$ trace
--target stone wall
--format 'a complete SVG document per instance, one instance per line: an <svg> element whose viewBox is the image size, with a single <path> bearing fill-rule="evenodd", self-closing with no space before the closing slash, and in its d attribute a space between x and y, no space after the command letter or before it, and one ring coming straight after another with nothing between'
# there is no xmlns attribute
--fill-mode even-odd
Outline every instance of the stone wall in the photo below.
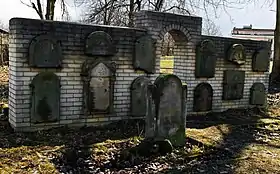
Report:
<svg viewBox="0 0 280 174"><path fill-rule="evenodd" d="M133 80L140 76L146 76L153 82L159 74L160 69L161 43L164 35L167 31L172 35L175 41L175 61L174 74L178 76L182 81L188 85L187 108L189 113L193 111L193 93L194 89L199 83L208 82L213 87L213 111L222 111L229 108L249 107L249 89L254 82L262 82L267 88L269 72L264 72L260 73L252 72L251 64L252 56L252 52L260 46L267 46L268 42L242 40L204 36L201 35L201 18L197 17L176 15L172 14L147 11L142 11L136 14L136 28L117 27L113 26L85 25L80 24L54 21L46 21L30 19L14 18L10 20L9 53L9 121L14 128L19 131L26 131L42 129L64 125L74 126L93 125L98 125L112 121L132 118L130 112L130 87ZM111 89L113 93L112 103L110 111L93 114L85 114L85 92L86 88L84 83L87 79L83 73L83 69L87 69L91 65L98 65L95 60L104 64L114 62L111 68L116 70L115 75L112 75L114 82ZM60 84L60 90L58 110L59 116L49 123L45 122L35 123L31 113L34 115L35 109L31 102L34 98L33 89L33 80L38 74L44 72L53 72L58 76L58 80ZM30 53L30 46L35 37L47 34L51 35L60 42L63 57L62 58L61 67L53 68L40 68L30 66L29 56L34 53ZM196 46L205 38L213 40L217 49L215 75L213 78L195 78ZM149 34L155 41L155 63L153 73L145 73L145 71L136 71L133 66L135 46L135 41L141 36ZM244 91L244 96L241 100L227 101L222 100L222 94L223 74L225 69L238 69L246 71ZM87 37L94 31L103 31L107 33L111 36L113 45L116 46L116 54L108 56L91 56L85 53L85 45ZM238 68L226 61L224 51L229 43L236 43L243 44L246 48L246 63ZM88 59L89 63L85 63Z"/></svg>

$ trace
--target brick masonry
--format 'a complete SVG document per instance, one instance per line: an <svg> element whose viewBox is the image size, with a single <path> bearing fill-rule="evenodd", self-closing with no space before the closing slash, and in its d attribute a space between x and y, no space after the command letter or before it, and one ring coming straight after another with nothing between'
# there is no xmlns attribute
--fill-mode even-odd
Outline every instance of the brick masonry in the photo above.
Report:
<svg viewBox="0 0 280 174"><path fill-rule="evenodd" d="M268 42L243 40L219 37L201 36L201 29L202 21L201 17L185 16L165 13L146 11L142 11L136 14L136 28L131 28L110 26L88 25L73 23L53 21L47 21L19 18L10 19L9 54L9 121L16 131L30 131L44 129L64 125L74 126L95 125L105 124L112 121L130 118L130 85L135 78L142 75L149 77L153 82L159 74L159 68L162 38L167 31L173 36L175 43L175 61L174 74L178 76L182 81L188 85L188 97L187 107L188 113L192 113L193 103L193 90L200 82L208 82L212 86L214 94L213 103L213 111L222 111L229 108L249 107L249 93L250 88L254 82L262 82L268 88L269 72L260 73L252 72L251 63L251 59L253 51L261 46L267 46ZM114 87L114 113L109 115L98 115L87 117L82 117L83 113L83 82L80 75L83 62L89 57L84 53L84 46L86 38L91 32L101 30L110 34L117 49L117 53L111 60L117 63L116 79ZM33 124L30 120L31 90L29 86L32 80L38 73L44 71L50 71L54 72L59 76L61 85L60 110L60 116L59 121L54 123ZM231 43L240 43L245 45L247 55L246 64L237 69L246 71L246 75L243 99L234 101L222 101L222 92L223 70L228 69L236 69L236 66L226 62L224 59L225 46ZM31 68L28 64L28 51L31 40L36 36L48 33L53 33L61 41L63 54L62 69L46 68ZM136 38L145 33L150 34L156 41L156 57L155 74L150 75L138 72L133 69L133 61L134 46ZM214 41L218 51L215 77L209 79L195 78L195 48L198 43L205 38L209 38Z"/></svg>

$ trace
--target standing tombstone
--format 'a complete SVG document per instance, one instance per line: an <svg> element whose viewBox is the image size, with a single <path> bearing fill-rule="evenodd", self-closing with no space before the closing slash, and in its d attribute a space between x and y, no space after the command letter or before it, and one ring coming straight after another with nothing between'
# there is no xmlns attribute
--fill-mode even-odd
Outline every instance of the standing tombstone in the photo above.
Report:
<svg viewBox="0 0 280 174"><path fill-rule="evenodd" d="M42 72L35 76L30 85L32 91L31 112L31 122L36 123L50 122L54 122L58 120L59 119L60 111L59 113L60 107L60 83L59 79L57 75L51 72Z"/></svg>
<svg viewBox="0 0 280 174"><path fill-rule="evenodd" d="M103 31L97 31L93 32L87 37L86 42L85 48L85 52L87 55L96 56L111 56L115 54L116 50L115 46L113 45L111 36L105 32Z"/></svg>
<svg viewBox="0 0 280 174"><path fill-rule="evenodd" d="M266 101L266 92L265 85L262 83L254 83L251 88L250 91L250 104L253 105L264 105Z"/></svg>
<svg viewBox="0 0 280 174"><path fill-rule="evenodd" d="M223 100L235 100L242 99L243 97L244 86L245 78L245 71L230 70L227 70L225 71L224 72L223 92Z"/></svg>
<svg viewBox="0 0 280 174"><path fill-rule="evenodd" d="M154 73L155 63L155 42L148 34L137 39L135 44L134 61L133 65L136 70L142 70L146 72L147 73Z"/></svg>
<svg viewBox="0 0 280 174"><path fill-rule="evenodd" d="M212 108L213 90L210 84L206 83L201 83L195 88L194 93L194 112L202 112L211 111L212 109Z"/></svg>
<svg viewBox="0 0 280 174"><path fill-rule="evenodd" d="M62 57L62 50L60 42L57 39L50 35L42 35L35 37L31 42L29 48L29 65L33 67L46 68L56 68L61 67Z"/></svg>
<svg viewBox="0 0 280 174"><path fill-rule="evenodd" d="M158 78L155 82L156 89L155 96L156 118L157 123L156 132L156 138L161 139L169 139L171 143L175 146L181 146L185 145L186 138L185 131L185 115L186 93L185 89L182 84L180 79L175 75L165 75Z"/></svg>
<svg viewBox="0 0 280 174"><path fill-rule="evenodd" d="M88 60L86 61L85 61L82 67L82 73L81 75L83 80L84 106L84 113L86 116L91 115L97 113L111 113L113 110L113 99L114 85L115 77L116 65L113 61L112 63L105 62L98 60L94 61L92 60Z"/></svg>
<svg viewBox="0 0 280 174"><path fill-rule="evenodd" d="M131 115L135 117L142 117L146 115L147 108L148 92L148 86L152 84L149 78L143 76L139 76L141 77L138 77L132 82L131 87Z"/></svg>
<svg viewBox="0 0 280 174"><path fill-rule="evenodd" d="M228 51L228 55L227 56L228 60L238 65L240 65L245 64L246 60L246 55L244 46L241 44L235 44L231 45L231 46Z"/></svg>
<svg viewBox="0 0 280 174"><path fill-rule="evenodd" d="M264 72L268 71L269 65L270 54L270 50L268 49L263 48L263 49L258 50L253 54L252 65L252 70L255 71L260 72Z"/></svg>
<svg viewBox="0 0 280 174"><path fill-rule="evenodd" d="M211 78L214 77L215 73L216 61L215 51L215 47L213 42L209 40L203 40L200 45L197 46L196 51L196 65L195 74L197 78L203 77L207 78Z"/></svg>

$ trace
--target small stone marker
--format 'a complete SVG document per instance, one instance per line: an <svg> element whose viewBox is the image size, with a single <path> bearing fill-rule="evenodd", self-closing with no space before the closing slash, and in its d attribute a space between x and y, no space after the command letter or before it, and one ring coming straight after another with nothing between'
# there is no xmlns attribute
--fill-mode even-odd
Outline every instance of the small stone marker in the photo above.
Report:
<svg viewBox="0 0 280 174"><path fill-rule="evenodd" d="M224 70L224 74L223 93L223 100L235 100L242 99L243 97L244 86L245 78L245 71L230 70L226 70L225 72Z"/></svg>
<svg viewBox="0 0 280 174"><path fill-rule="evenodd" d="M212 109L213 90L209 83L201 83L197 85L194 91L194 112L202 112L211 111Z"/></svg>
<svg viewBox="0 0 280 174"><path fill-rule="evenodd" d="M59 79L57 75L51 72L42 72L37 75L36 75L32 81L31 85L32 93L31 122L35 123L52 122L56 121L59 119L60 101L60 83Z"/></svg>
<svg viewBox="0 0 280 174"><path fill-rule="evenodd" d="M250 104L253 105L264 105L266 101L266 91L265 87L263 83L254 83L251 88L250 91Z"/></svg>
<svg viewBox="0 0 280 174"><path fill-rule="evenodd" d="M252 61L252 67L253 71L264 72L268 71L269 65L270 54L270 50L268 49L263 48L263 49L258 50L254 53Z"/></svg>

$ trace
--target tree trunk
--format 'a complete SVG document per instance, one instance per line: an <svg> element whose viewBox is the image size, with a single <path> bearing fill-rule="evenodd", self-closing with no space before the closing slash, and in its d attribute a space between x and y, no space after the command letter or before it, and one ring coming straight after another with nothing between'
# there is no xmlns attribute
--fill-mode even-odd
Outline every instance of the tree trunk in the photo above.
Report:
<svg viewBox="0 0 280 174"><path fill-rule="evenodd" d="M280 14L280 0L277 0L276 3L276 23L274 37L274 49L273 66L271 80L280 80L280 47Z"/></svg>
<svg viewBox="0 0 280 174"><path fill-rule="evenodd" d="M134 0L130 0L129 8L129 12L128 16L129 20L128 22L128 26L131 27L133 26L133 21L134 15L133 17L134 13Z"/></svg>

